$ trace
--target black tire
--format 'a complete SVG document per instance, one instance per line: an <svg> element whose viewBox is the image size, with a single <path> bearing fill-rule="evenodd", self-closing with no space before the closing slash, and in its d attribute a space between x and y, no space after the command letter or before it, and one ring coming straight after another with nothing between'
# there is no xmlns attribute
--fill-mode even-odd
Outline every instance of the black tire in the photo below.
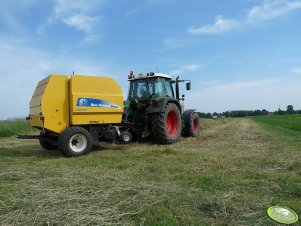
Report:
<svg viewBox="0 0 301 226"><path fill-rule="evenodd" d="M57 149L57 144L56 139L55 139L49 135L45 134L41 131L40 133L39 142L42 148L46 150L53 150Z"/></svg>
<svg viewBox="0 0 301 226"><path fill-rule="evenodd" d="M90 152L92 148L94 141L93 143L93 138L89 131L84 128L76 126L72 127L70 127L65 130L59 137L58 142L58 147L64 156L69 157L74 157L84 155Z"/></svg>
<svg viewBox="0 0 301 226"><path fill-rule="evenodd" d="M188 115L185 117L184 115L184 120L185 128L183 132L184 137L185 136L192 137L198 137L200 133L200 121L199 117L197 113L192 113Z"/></svg>
<svg viewBox="0 0 301 226"><path fill-rule="evenodd" d="M132 134L130 132L126 131L122 132L120 135L120 139L123 144L126 144L131 142L132 140Z"/></svg>
<svg viewBox="0 0 301 226"><path fill-rule="evenodd" d="M175 142L179 139L181 132L181 117L179 109L177 105L173 103L170 103L166 105L164 113L157 113L152 115L152 134L155 140L160 143L166 144L170 144Z"/></svg>

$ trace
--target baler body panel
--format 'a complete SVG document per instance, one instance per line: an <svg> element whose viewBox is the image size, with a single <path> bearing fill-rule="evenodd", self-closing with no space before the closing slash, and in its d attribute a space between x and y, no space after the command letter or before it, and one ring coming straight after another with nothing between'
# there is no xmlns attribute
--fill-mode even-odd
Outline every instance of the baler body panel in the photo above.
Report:
<svg viewBox="0 0 301 226"><path fill-rule="evenodd" d="M86 76L75 75L71 77L69 86L70 88L70 121L72 125L99 124L108 124L121 123L122 116L123 112L123 99L122 90L120 86L111 78L106 77Z"/></svg>
<svg viewBox="0 0 301 226"><path fill-rule="evenodd" d="M72 125L107 124L117 124L121 122L123 111L123 97L121 88L112 78L104 77L72 75L70 79L67 75L51 75L40 81L37 86L30 102L30 126L46 130L50 132L60 134L66 129Z"/></svg>
<svg viewBox="0 0 301 226"><path fill-rule="evenodd" d="M40 81L37 86L33 96L30 103L30 125L37 128L41 129L45 129L55 133L62 133L65 129L69 127L69 108L68 75L51 75L46 78Z"/></svg>

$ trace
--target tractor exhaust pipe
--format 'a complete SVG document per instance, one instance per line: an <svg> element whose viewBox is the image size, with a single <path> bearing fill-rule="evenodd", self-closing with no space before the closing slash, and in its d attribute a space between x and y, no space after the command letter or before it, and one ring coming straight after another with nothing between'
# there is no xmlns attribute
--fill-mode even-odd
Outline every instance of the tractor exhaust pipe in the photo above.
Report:
<svg viewBox="0 0 301 226"><path fill-rule="evenodd" d="M176 79L175 92L176 90L176 99L179 100L179 84L177 83L181 82L179 80L179 75Z"/></svg>

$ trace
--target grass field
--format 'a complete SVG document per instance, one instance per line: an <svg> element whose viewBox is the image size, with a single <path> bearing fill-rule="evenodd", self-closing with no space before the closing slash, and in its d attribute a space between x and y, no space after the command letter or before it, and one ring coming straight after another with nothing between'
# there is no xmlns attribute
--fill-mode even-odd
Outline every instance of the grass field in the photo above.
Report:
<svg viewBox="0 0 301 226"><path fill-rule="evenodd" d="M22 141L11 138L0 138L0 224L7 225L171 225L279 225L266 217L266 209L272 205L283 205L292 208L301 216L301 141L297 136L288 133L284 136L273 129L277 123L267 127L269 119L242 118L219 121L206 121L204 136L197 138L183 138L174 145L157 145L150 143L123 145L101 143L89 155L76 158L64 158L56 151L43 151L36 141Z"/></svg>
<svg viewBox="0 0 301 226"><path fill-rule="evenodd" d="M253 120L262 124L265 128L270 130L272 132L277 135L289 137L294 138L301 139L301 114L297 114L295 115L278 115L272 116L274 115L268 116L260 116L252 117Z"/></svg>

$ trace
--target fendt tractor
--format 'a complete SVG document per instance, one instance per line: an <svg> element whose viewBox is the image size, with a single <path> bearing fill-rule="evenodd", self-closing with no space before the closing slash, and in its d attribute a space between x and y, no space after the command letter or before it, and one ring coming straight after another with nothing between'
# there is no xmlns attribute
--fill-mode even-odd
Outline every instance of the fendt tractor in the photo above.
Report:
<svg viewBox="0 0 301 226"><path fill-rule="evenodd" d="M186 89L190 90L192 83L188 80L180 80L178 76L175 81L167 74L155 73L140 74L136 77L132 70L128 76L129 86L128 99L124 101L121 88L112 78L104 77L73 75L51 75L39 82L30 102L30 114L28 118L31 126L40 129L40 136L24 136L19 138L36 138L44 149L58 149L66 156L79 156L88 153L94 144L101 141L129 143L133 140L137 141L151 136L157 142L163 144L170 144L176 142L180 136L199 136L200 126L198 114L192 109L183 111L184 94L180 98L179 83L186 82Z"/></svg>

